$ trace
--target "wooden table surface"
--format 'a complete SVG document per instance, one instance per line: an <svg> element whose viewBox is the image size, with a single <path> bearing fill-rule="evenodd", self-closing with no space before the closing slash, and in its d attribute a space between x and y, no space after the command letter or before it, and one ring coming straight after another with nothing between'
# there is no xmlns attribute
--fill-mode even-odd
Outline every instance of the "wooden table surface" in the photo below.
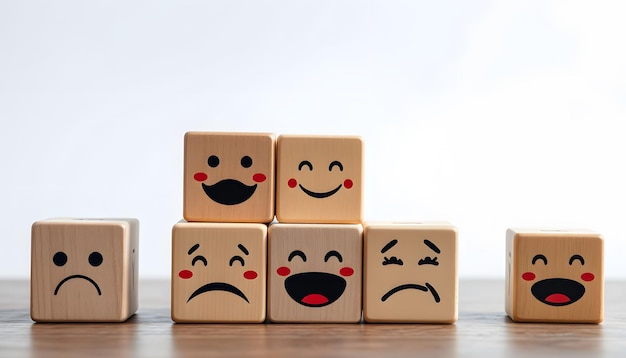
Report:
<svg viewBox="0 0 626 358"><path fill-rule="evenodd" d="M0 281L0 357L244 357L248 356L289 357L401 357L405 356L450 357L531 357L552 356L575 357L626 356L626 282L610 282L606 283L605 310L605 321L599 325L567 324L524 324L511 322L504 313L504 283L500 281L460 281L459 321L453 325L411 324L175 324L170 320L169 300L169 281L142 281L140 285L140 308L136 315L125 323L107 324L67 324L33 323L29 317L29 290L27 281Z"/></svg>

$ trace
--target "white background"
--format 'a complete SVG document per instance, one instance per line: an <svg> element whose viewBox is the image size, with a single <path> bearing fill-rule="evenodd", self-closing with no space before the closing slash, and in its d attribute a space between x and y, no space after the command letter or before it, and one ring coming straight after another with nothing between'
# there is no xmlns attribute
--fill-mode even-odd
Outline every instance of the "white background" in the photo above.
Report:
<svg viewBox="0 0 626 358"><path fill-rule="evenodd" d="M401 221L448 220L460 230L460 277L504 278L504 236L507 227L586 228L602 232L606 241L605 268L607 278L626 278L625 175L626 64L624 2L531 1L508 3L476 1L247 1L0 1L0 218L0 278L28 278L31 223L39 219L62 216L93 217L135 217L141 219L140 270L141 278L169 278L171 226L182 217L183 134L190 130L225 131L258 131L291 134L360 134L365 140L365 219Z"/></svg>

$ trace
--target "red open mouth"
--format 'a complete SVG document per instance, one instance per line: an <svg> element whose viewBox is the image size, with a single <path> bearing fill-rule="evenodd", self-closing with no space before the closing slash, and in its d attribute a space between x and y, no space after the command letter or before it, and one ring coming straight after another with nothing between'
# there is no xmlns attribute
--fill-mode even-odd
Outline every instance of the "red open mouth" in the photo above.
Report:
<svg viewBox="0 0 626 358"><path fill-rule="evenodd" d="M328 298L323 295L319 294L309 294L302 299L301 302L311 306L317 306L325 304L329 302Z"/></svg>
<svg viewBox="0 0 626 358"><path fill-rule="evenodd" d="M545 298L545 301L555 304L562 304L567 303L572 300L567 296L567 295L559 293L554 293Z"/></svg>

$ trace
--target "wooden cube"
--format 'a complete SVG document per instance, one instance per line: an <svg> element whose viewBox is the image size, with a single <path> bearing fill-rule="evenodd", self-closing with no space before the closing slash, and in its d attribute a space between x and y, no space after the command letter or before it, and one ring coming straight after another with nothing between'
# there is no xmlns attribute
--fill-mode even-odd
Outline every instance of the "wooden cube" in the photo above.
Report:
<svg viewBox="0 0 626 358"><path fill-rule="evenodd" d="M603 319L604 284L603 263L603 240L601 235L590 231L578 230L553 230L509 229L506 236L507 257L506 278L506 313L516 322L549 322L600 323Z"/></svg>
<svg viewBox="0 0 626 358"><path fill-rule="evenodd" d="M205 132L187 132L185 136L183 217L188 221L217 222L243 222L268 223L274 219L274 209L275 135L270 133L227 133Z"/></svg>
<svg viewBox="0 0 626 358"><path fill-rule="evenodd" d="M362 205L363 177L362 168L363 158L362 154L363 143L361 138L352 136L312 136L280 135L277 141L277 181L276 214L279 222L300 223L360 223L362 219Z"/></svg>
<svg viewBox="0 0 626 358"><path fill-rule="evenodd" d="M269 245L268 296L268 318L273 322L359 322L361 318L362 260L362 226L358 224L287 224L277 223L270 226L268 235Z"/></svg>
<svg viewBox="0 0 626 358"><path fill-rule="evenodd" d="M34 321L45 322L123 322L137 311L138 285L138 238L139 222L135 219L62 219L58 218L35 222L32 227L31 248L31 317Z"/></svg>
<svg viewBox="0 0 626 358"><path fill-rule="evenodd" d="M247 223L190 223L182 221L173 226L172 242L171 318L176 322L224 322L259 323L265 321L266 313L267 226L263 224Z"/></svg>
<svg viewBox="0 0 626 358"><path fill-rule="evenodd" d="M363 310L364 318L367 322L446 323L454 323L458 318L457 232L455 227L447 223L367 223L364 228L364 271Z"/></svg>

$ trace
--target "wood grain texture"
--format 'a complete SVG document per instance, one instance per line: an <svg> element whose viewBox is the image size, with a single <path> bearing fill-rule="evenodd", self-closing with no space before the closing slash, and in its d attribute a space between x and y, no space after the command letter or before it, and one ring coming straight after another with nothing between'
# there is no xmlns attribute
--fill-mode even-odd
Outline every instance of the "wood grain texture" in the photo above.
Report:
<svg viewBox="0 0 626 358"><path fill-rule="evenodd" d="M109 324L73 323L34 323L29 319L28 306L29 281L0 281L0 356L17 358L28 357L72 358L97 357L260 357L413 357L418 356L457 357L622 357L626 347L626 307L623 303L626 292L626 282L606 282L606 318L602 324L573 324L517 323L510 320L504 312L504 281L459 281L459 320L453 325L421 324L175 324L169 318L169 281L141 281L140 283L140 307L137 314L124 323Z"/></svg>
<svg viewBox="0 0 626 358"><path fill-rule="evenodd" d="M268 318L274 322L357 322L361 320L362 302L362 226L358 224L289 224L277 223L270 226L268 234Z"/></svg>
<svg viewBox="0 0 626 358"><path fill-rule="evenodd" d="M184 182L183 217L188 221L270 223L274 217L275 134L267 133L198 132L186 132L184 142Z"/></svg>
<svg viewBox="0 0 626 358"><path fill-rule="evenodd" d="M364 266L363 311L364 319L369 322L406 323L451 323L457 320L458 294L457 255L457 231L450 223L365 223L364 228Z"/></svg>
<svg viewBox="0 0 626 358"><path fill-rule="evenodd" d="M172 319L177 322L264 322L266 315L267 228L266 224L242 223L219 223L179 222L172 229L172 282L171 291Z"/></svg>
<svg viewBox="0 0 626 358"><path fill-rule="evenodd" d="M137 280L138 268L138 231L139 222L135 219L51 219L35 222L32 227L31 262L31 317L37 321L61 322L66 321L109 322L124 321L137 311L138 284Z"/></svg>
<svg viewBox="0 0 626 358"><path fill-rule="evenodd" d="M578 230L558 230L508 229L507 234L507 242L506 311L513 320L524 322L551 322L598 323L603 320L604 300L603 242L601 235L590 231Z"/></svg>
<svg viewBox="0 0 626 358"><path fill-rule="evenodd" d="M324 136L280 135L277 140L277 161L276 215L279 222L300 223L362 223L363 174L363 140L358 136Z"/></svg>

